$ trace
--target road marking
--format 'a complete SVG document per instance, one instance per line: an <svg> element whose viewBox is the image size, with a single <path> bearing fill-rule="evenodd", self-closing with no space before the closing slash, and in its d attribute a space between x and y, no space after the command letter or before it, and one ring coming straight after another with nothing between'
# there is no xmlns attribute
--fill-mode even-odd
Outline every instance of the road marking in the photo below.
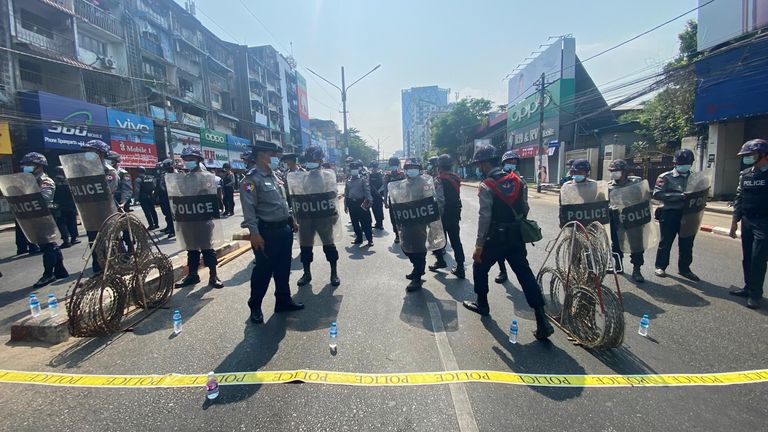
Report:
<svg viewBox="0 0 768 432"><path fill-rule="evenodd" d="M434 335L443 367L448 370L459 370L458 365L444 329L444 324L440 315L440 312L435 302L429 302L427 306L429 310ZM449 387L460 431L464 432L479 431L465 387L462 383L450 383Z"/></svg>
<svg viewBox="0 0 768 432"><path fill-rule="evenodd" d="M692 374L602 375L520 374L512 372L473 370L461 370L407 373L386 373L380 374L306 370L278 371L234 372L215 374L221 385L250 385L277 384L293 382L361 386L379 386L384 387L426 385L440 385L458 383L491 383L515 385L574 388L663 387L694 386L722 386L763 383L768 382L768 369L722 373ZM207 380L207 374L120 375L65 374L65 373L0 370L0 383L32 384L71 387L159 388L204 386Z"/></svg>

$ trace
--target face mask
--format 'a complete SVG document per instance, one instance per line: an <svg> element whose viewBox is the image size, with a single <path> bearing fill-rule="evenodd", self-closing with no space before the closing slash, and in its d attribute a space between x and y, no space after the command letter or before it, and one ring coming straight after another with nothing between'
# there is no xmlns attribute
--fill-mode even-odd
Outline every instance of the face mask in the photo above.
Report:
<svg viewBox="0 0 768 432"><path fill-rule="evenodd" d="M354 176L358 176L359 174L359 170L357 169L352 169L350 172L351 175Z"/></svg>
<svg viewBox="0 0 768 432"><path fill-rule="evenodd" d="M30 166L27 165L23 166L22 167L22 171L25 173L33 173L34 169L34 166Z"/></svg>
<svg viewBox="0 0 768 432"><path fill-rule="evenodd" d="M610 175L613 180L619 180L622 176L622 172L618 171L612 171L614 172L610 172Z"/></svg>
<svg viewBox="0 0 768 432"><path fill-rule="evenodd" d="M391 171L395 171L399 170L399 166L390 166L389 169Z"/></svg>
<svg viewBox="0 0 768 432"><path fill-rule="evenodd" d="M433 166L428 164L426 167L427 172L428 171L431 171L433 167L431 167Z"/></svg>
<svg viewBox="0 0 768 432"><path fill-rule="evenodd" d="M184 164L185 168L189 170L193 170L197 168L197 161L184 161Z"/></svg>
<svg viewBox="0 0 768 432"><path fill-rule="evenodd" d="M677 165L675 169L680 173L687 173L690 171L691 165L689 164L687 165Z"/></svg>
<svg viewBox="0 0 768 432"><path fill-rule="evenodd" d="M584 175L573 175L573 180L580 183L580 182L584 182L586 180L586 176Z"/></svg>
<svg viewBox="0 0 768 432"><path fill-rule="evenodd" d="M508 173L512 172L516 170L516 164L504 164L503 170Z"/></svg>
<svg viewBox="0 0 768 432"><path fill-rule="evenodd" d="M306 164L306 168L311 170L319 168L320 164L316 162L307 162Z"/></svg>
<svg viewBox="0 0 768 432"><path fill-rule="evenodd" d="M420 170L415 168L411 168L406 170L406 175L411 178L414 178L420 175Z"/></svg>
<svg viewBox="0 0 768 432"><path fill-rule="evenodd" d="M274 170L275 169L279 166L280 162L278 157L274 156L272 157L270 157L269 167Z"/></svg>
<svg viewBox="0 0 768 432"><path fill-rule="evenodd" d="M744 156L742 160L745 165L751 165L755 163L755 161L754 156L750 155L746 155L748 156Z"/></svg>
<svg viewBox="0 0 768 432"><path fill-rule="evenodd" d="M484 174L483 173L478 166L475 170L475 173L478 178L484 178Z"/></svg>

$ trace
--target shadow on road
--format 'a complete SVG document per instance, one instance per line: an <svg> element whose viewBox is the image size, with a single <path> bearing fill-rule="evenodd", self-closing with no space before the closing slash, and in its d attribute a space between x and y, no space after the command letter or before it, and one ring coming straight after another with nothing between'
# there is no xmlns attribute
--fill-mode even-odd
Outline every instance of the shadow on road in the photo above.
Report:
<svg viewBox="0 0 768 432"><path fill-rule="evenodd" d="M656 370L629 350L626 345L618 348L606 350L586 350L591 354L612 370L619 374L629 375L642 374L655 374Z"/></svg>
<svg viewBox="0 0 768 432"><path fill-rule="evenodd" d="M299 288L297 293L293 297L294 300L305 304L305 309L294 313L286 314L284 319L287 327L293 331L307 332L330 327L330 324L336 320L343 299L343 295L334 295L335 287L328 283L324 286L320 292L314 294L312 288L312 283ZM318 285L323 282L317 281L313 281Z"/></svg>
<svg viewBox="0 0 768 432"><path fill-rule="evenodd" d="M432 321L427 304L436 302L444 325L445 332L454 332L458 331L457 303L454 301L437 299L430 291L423 288L419 291L405 294L400 315L400 320L413 327L433 331Z"/></svg>
<svg viewBox="0 0 768 432"><path fill-rule="evenodd" d="M629 292L622 292L622 296L625 312L636 317L641 318L644 314L648 314L649 318L652 319L658 318L661 314L665 313L665 310L650 302L649 302L633 293Z"/></svg>
<svg viewBox="0 0 768 432"><path fill-rule="evenodd" d="M346 246L345 249L348 254L348 258L352 260L361 260L368 256L375 254L375 252L363 244L364 245L356 245Z"/></svg>
<svg viewBox="0 0 768 432"><path fill-rule="evenodd" d="M48 366L55 368L63 366L65 368L78 368L80 365L109 347L109 345L118 340L126 333L120 332L116 334L108 337L82 338L75 343L54 357L49 361Z"/></svg>
<svg viewBox="0 0 768 432"><path fill-rule="evenodd" d="M697 282L693 282L681 277L670 275L668 276L675 280L688 285L693 288L698 290L705 295L711 297L729 301L745 307L746 299L730 295L728 291L742 288L732 285L728 288L713 284L704 280ZM766 306L754 311L768 317L768 310Z"/></svg>
<svg viewBox="0 0 768 432"><path fill-rule="evenodd" d="M641 286L637 284L637 288L645 292L657 301L668 304L685 307L704 307L710 305L709 301L698 295L681 284L665 285L658 284L650 280L645 280L647 281Z"/></svg>
<svg viewBox="0 0 768 432"><path fill-rule="evenodd" d="M449 273L441 272L430 273L434 275L434 280L444 285L445 290L455 301L460 302L467 300L473 300L474 298L471 281L470 283L468 279L459 279Z"/></svg>

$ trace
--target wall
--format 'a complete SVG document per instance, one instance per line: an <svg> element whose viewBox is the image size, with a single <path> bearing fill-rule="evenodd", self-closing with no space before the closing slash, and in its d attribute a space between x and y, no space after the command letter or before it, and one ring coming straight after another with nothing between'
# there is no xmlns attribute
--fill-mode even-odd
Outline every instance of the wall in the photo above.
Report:
<svg viewBox="0 0 768 432"><path fill-rule="evenodd" d="M713 155L715 161L712 167L704 170L712 173L712 188L709 195L717 199L729 198L735 195L741 163L740 158L736 155L744 141L744 120L727 122L713 123L709 125L709 138L707 146L707 155Z"/></svg>

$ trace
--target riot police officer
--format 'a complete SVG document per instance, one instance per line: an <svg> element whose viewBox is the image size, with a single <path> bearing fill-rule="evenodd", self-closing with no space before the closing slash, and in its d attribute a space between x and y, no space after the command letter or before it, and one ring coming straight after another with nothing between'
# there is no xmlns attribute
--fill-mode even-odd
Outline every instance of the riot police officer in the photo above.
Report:
<svg viewBox="0 0 768 432"><path fill-rule="evenodd" d="M139 174L135 181L135 186L139 200L140 205L146 217L149 230L159 229L159 222L154 202L155 182L156 181L154 176L146 173L146 169L143 167L139 167L138 170Z"/></svg>
<svg viewBox="0 0 768 432"><path fill-rule="evenodd" d="M742 223L741 234L743 257L742 261L745 285L743 289L730 291L731 295L747 298L747 307L754 309L759 308L763 295L763 287L768 257L768 142L762 139L756 139L745 142L739 153L745 165L753 165L741 172L734 205L733 220L729 235L735 239L739 221Z"/></svg>
<svg viewBox="0 0 768 432"><path fill-rule="evenodd" d="M373 246L373 239L372 235L370 207L372 202L372 197L370 185L367 178L360 173L363 164L359 161L354 161L349 164L350 172L350 177L347 181L345 187L344 204L345 212L349 213L351 221L356 237L353 243L358 245L363 243L363 233L368 241L367 247Z"/></svg>
<svg viewBox="0 0 768 432"><path fill-rule="evenodd" d="M171 239L175 238L175 229L172 211L167 190L167 185L165 179L166 174L171 174L176 173L176 170L171 159L166 159L158 164L159 173L156 182L156 188L159 204L165 220L166 226L162 231L168 235L167 239Z"/></svg>
<svg viewBox="0 0 768 432"><path fill-rule="evenodd" d="M209 286L218 289L225 287L217 275L217 260L215 250L210 248L200 250L196 249L187 249L187 258L188 274L181 282L176 284L177 289L199 283L200 281L198 270L201 254L202 256L204 265L209 268ZM188 146L182 150L181 157L184 162L185 169L190 173L207 172L207 170L203 164L204 158L202 152L198 147ZM180 227L180 232L186 236L190 235L195 236L203 233L187 233L183 227ZM216 208L216 216L218 217L220 211ZM199 225L190 225L191 229Z"/></svg>
<svg viewBox="0 0 768 432"><path fill-rule="evenodd" d="M47 158L41 154L36 152L32 152L25 155L20 162L23 172L33 174L41 191L42 196L49 209L53 202L56 187L55 182L43 172L48 165ZM38 244L42 252L43 264L43 276L32 286L36 288L44 287L58 279L69 277L69 274L64 266L63 257L58 244L54 242Z"/></svg>
<svg viewBox="0 0 768 432"><path fill-rule="evenodd" d="M384 181L380 190L381 195L385 198L384 206L389 210L390 221L392 222L392 226L395 233L394 243L399 243L400 239L398 229L394 218L393 211L389 205L389 199L387 195L388 191L388 183L403 180L405 179L405 174L400 168L400 160L396 157L391 157L388 161L388 170L384 177Z"/></svg>
<svg viewBox="0 0 768 432"><path fill-rule="evenodd" d="M654 190L653 198L661 202L662 206L656 211L660 226L660 241L655 262L655 274L659 277L667 277L666 269L669 264L671 248L675 238L680 232L686 198L686 193L691 167L695 159L692 151L688 149L681 149L676 152L674 158L675 168L660 175L657 179ZM693 248L695 233L686 238L678 237L679 256L678 261L679 274L688 279L695 282L701 281L699 277L691 271L690 266L693 259Z"/></svg>
<svg viewBox="0 0 768 432"><path fill-rule="evenodd" d="M614 190L626 187L633 184L640 183L642 179L636 176L629 176L627 172L628 166L625 160L618 159L611 162L609 166L609 170L611 179L609 183L609 196ZM612 249L615 261L614 268L617 273L622 273L623 265L619 265L623 260L624 255L618 237L618 228L620 224L619 213L616 209L612 208L610 214L610 230ZM644 263L644 255L643 251L630 253L630 261L633 266L632 279L639 283L643 283L645 280L641 272L641 267Z"/></svg>
<svg viewBox="0 0 768 432"><path fill-rule="evenodd" d="M298 231L298 226L291 215L284 193L284 185L274 172L278 168L279 162L278 154L282 153L282 147L268 141L257 141L253 147L253 153L247 156L254 161L255 166L247 172L246 177L240 187L240 197L245 221L240 225L249 230L251 245L256 252L256 262L251 275L251 295L248 303L250 310L250 320L254 323L263 323L262 303L271 279L275 280L276 313L292 311L303 309L305 305L292 301L289 284L292 256L293 233Z"/></svg>
<svg viewBox="0 0 768 432"><path fill-rule="evenodd" d="M77 222L77 209L67 180L64 173L63 167L57 166L54 181L56 186L53 201L55 208L54 214L62 239L61 249L67 248L80 243Z"/></svg>
<svg viewBox="0 0 768 432"><path fill-rule="evenodd" d="M463 302L464 307L481 315L488 315L490 311L488 300L488 272L500 257L506 259L518 279L530 307L534 310L537 326L533 336L540 340L546 339L555 331L545 316L544 307L545 302L540 288L527 260L526 246L522 239L518 218L526 216L529 210L527 202L527 187L515 173L505 173L499 169L499 160L495 148L490 145L481 145L476 150L471 163L476 164L478 175L485 179L479 184L478 193L480 205L477 240L473 258L474 262L473 267L474 289L478 299L473 302L467 301Z"/></svg>
<svg viewBox="0 0 768 432"><path fill-rule="evenodd" d="M520 156L514 151L507 151L502 157L502 171L508 174L508 173L513 172L525 183L525 181L518 169ZM503 257L498 260L499 272L494 281L500 284L506 282L508 279L505 263Z"/></svg>
<svg viewBox="0 0 768 432"><path fill-rule="evenodd" d="M461 181L460 177L452 172L453 164L453 158L447 154L443 154L431 161L437 170L436 183L440 183L445 202L444 210L441 217L442 225L446 236L450 241L457 266L450 272L460 279L465 279L465 256L460 237L460 225L462 204L460 195ZM444 257L447 249L443 248L433 252L436 258L436 264L428 267L432 271L447 267Z"/></svg>
<svg viewBox="0 0 768 432"><path fill-rule="evenodd" d="M108 159L111 151L110 146L101 140L91 140L82 146L82 150L92 152L98 155L103 166L106 180L109 191L114 195L117 191L119 186L119 180L117 171L112 165L111 161ZM100 274L102 270L97 258L95 248L92 252L92 269L94 274ZM86 231L89 244L91 249L99 231Z"/></svg>
<svg viewBox="0 0 768 432"><path fill-rule="evenodd" d="M591 170L591 165L589 161L585 159L577 159L573 161L570 171L571 175L569 176L572 178L563 184L580 183L585 183L594 182L596 181L590 178ZM564 216L561 211L560 218L560 229L568 222L564 218Z"/></svg>
<svg viewBox="0 0 768 432"><path fill-rule="evenodd" d="M369 163L370 172L368 176L372 197L371 208L375 221L374 229L380 230L384 229L383 224L384 218L383 207L384 201L381 190L384 183L384 176L379 168L379 164L376 160Z"/></svg>

